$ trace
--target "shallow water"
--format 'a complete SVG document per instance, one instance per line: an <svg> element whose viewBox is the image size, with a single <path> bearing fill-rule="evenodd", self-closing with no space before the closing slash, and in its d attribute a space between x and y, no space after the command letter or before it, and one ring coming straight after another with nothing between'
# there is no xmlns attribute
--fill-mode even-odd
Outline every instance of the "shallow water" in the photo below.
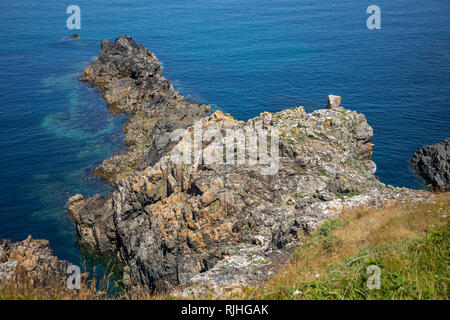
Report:
<svg viewBox="0 0 450 320"><path fill-rule="evenodd" d="M370 4L363 1L238 0L148 1L75 1L81 7L82 29L74 32L66 28L67 4L60 1L3 0L0 4L0 90L1 94L0 107L0 238L23 239L30 233L33 237L49 239L57 255L75 262L81 259L76 242L74 226L68 217L64 206L68 197L76 193L87 195L109 192L110 188L90 171L105 158L124 148L122 127L126 120L125 116L111 116L97 90L77 80L82 71L99 52L101 39L114 40L118 35L128 34L155 53L164 66L164 74L181 93L200 102L209 103L239 119L245 120L264 111L273 112L303 104L308 111L324 107L328 93L342 95L344 106L365 114L375 133L373 158L378 166L377 174L384 183L423 189L423 184L409 168L409 158L423 145L439 142L450 135L450 25L448 21L450 2L443 0L418 1L414 0L376 1L382 11L382 30L369 31L366 27L366 8ZM80 34L80 39L70 39L72 33Z"/></svg>

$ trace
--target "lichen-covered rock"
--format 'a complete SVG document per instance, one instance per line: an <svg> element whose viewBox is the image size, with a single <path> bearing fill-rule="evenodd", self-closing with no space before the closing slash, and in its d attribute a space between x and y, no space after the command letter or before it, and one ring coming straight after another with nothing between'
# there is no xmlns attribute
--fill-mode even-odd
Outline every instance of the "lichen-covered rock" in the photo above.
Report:
<svg viewBox="0 0 450 320"><path fill-rule="evenodd" d="M424 179L431 183L433 188L443 191L447 191L450 190L450 138L447 138L439 143L429 146L425 146L414 154L411 161L411 164Z"/></svg>
<svg viewBox="0 0 450 320"><path fill-rule="evenodd" d="M4 249L1 245L0 247L0 263L2 263L6 261L7 259L7 257Z"/></svg>
<svg viewBox="0 0 450 320"><path fill-rule="evenodd" d="M34 281L35 286L48 286L59 285L64 286L67 279L67 269L70 264L66 261L60 260L54 256L47 240L40 240L32 239L30 235L26 240L14 243L8 240L0 240L0 287L2 282L7 280L14 281L17 276L25 274L28 280Z"/></svg>
<svg viewBox="0 0 450 320"><path fill-rule="evenodd" d="M114 43L104 39L101 44L102 49L100 55L84 71L80 80L91 83L102 90L102 94L107 105L113 113L127 113L130 118L124 129L126 134L124 139L127 146L127 150L108 159L95 169L95 173L107 179L114 184L118 180L136 169L142 169L155 163L171 146L170 133L177 129L187 127L208 113L210 108L206 105L201 105L187 101L172 87L169 80L162 76L162 69L156 57L146 48L138 44L129 36L120 36Z"/></svg>
<svg viewBox="0 0 450 320"><path fill-rule="evenodd" d="M374 177L369 144L372 131L362 115L342 108L324 109L307 114L302 106L275 114L265 113L247 122L241 122L219 112L202 119L202 133L217 125L221 133L228 129L254 132L257 123L277 128L280 132L279 143L280 154L278 171L271 175L263 174L258 165L210 164L204 163L176 163L173 156L179 150L190 144L193 127L187 128L180 137L177 144L154 165L142 170L137 170L118 182L116 191L106 196L98 196L68 204L70 208L78 208L71 213L75 220L81 241L101 253L114 253L127 266L124 271L131 284L136 283L163 289L186 283L210 270L214 274L218 273L216 264L221 261L242 261L242 252L253 252L257 262L260 276L267 275L266 268L272 265L271 257L266 257L267 252L285 250L294 245L298 235L311 230L332 214L324 208L346 196L371 193L377 194L386 187ZM203 141L203 152L219 150L221 140L215 137L209 141ZM239 272L228 270L236 275L250 272L241 266Z"/></svg>

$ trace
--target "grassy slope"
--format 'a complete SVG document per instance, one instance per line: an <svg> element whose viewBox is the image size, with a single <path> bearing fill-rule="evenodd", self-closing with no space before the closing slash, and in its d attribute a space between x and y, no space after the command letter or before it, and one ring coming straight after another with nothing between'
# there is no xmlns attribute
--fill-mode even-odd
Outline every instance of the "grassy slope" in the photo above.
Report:
<svg viewBox="0 0 450 320"><path fill-rule="evenodd" d="M233 293L232 298L253 299L448 299L450 257L448 248L450 232L448 216L450 210L449 193L438 195L434 203L423 203L404 206L396 206L380 209L358 209L348 213L337 219L328 221L311 236L307 238L294 254L290 266L278 273L275 277L259 288L245 288ZM374 273L368 274L367 268L373 264L381 269L381 289L369 289L367 285L368 277Z"/></svg>
<svg viewBox="0 0 450 320"><path fill-rule="evenodd" d="M447 192L436 196L432 203L419 203L406 206L396 205L380 209L368 209L360 208L347 213L337 219L328 221L317 231L305 238L291 259L290 266L279 272L267 282L256 288L245 287L233 292L228 298L253 299L448 299L450 257L448 248L450 232L448 217L450 209L450 193ZM83 282L81 291L69 291L61 288L43 289L35 288L31 282L25 279L0 289L0 299L105 299L105 293L96 290L92 283ZM366 284L368 279L367 266L377 265L381 271L381 288L370 290ZM166 299L171 297L166 295L152 295L142 290L120 298Z"/></svg>

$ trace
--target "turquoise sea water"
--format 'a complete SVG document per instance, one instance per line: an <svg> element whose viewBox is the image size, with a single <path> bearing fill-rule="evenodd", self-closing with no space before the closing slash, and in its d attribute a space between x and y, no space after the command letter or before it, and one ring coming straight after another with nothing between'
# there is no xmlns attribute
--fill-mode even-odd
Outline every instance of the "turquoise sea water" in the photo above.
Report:
<svg viewBox="0 0 450 320"><path fill-rule="evenodd" d="M262 0L120 1L61 1L1 0L0 5L0 238L23 239L29 234L37 238L48 238L57 255L75 262L80 261L74 226L66 214L65 203L68 197L76 193L91 194L108 192L110 188L90 172L103 159L124 148L122 127L126 120L125 116L111 116L97 91L76 80L80 73L100 51L100 41L128 34L155 53L164 66L164 74L182 94L204 103L209 103L243 121L265 111L274 112L294 106L303 105L310 111L325 106L328 93L342 95L344 106L365 114L375 133L373 158L378 166L378 175L383 182L397 186L425 188L409 167L409 159L422 145L439 142L450 135L450 4L449 0L341 1ZM382 14L382 30L366 29L366 9L371 3L380 6ZM81 30L71 31L66 28L66 9L71 3L81 7ZM72 33L79 33L80 39L68 38Z"/></svg>

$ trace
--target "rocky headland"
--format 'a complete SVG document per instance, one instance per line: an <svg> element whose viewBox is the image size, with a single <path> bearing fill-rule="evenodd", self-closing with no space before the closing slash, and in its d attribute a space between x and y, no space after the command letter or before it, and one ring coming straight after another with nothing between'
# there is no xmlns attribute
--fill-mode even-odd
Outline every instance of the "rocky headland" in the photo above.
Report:
<svg viewBox="0 0 450 320"><path fill-rule="evenodd" d="M376 164L371 160L373 131L363 115L342 107L340 97L329 95L327 107L308 114L302 106L275 113L266 112L246 122L238 121L219 111L208 115L209 106L189 103L173 89L169 81L161 75L162 70L155 56L128 36L122 36L112 43L104 39L100 55L83 73L81 80L90 82L101 89L104 99L113 112L125 112L131 116L125 128L127 150L103 162L96 172L114 185L115 191L107 195L97 195L86 199L81 195L72 196L68 202L68 211L75 221L81 244L96 253L117 258L121 262L124 284L131 288L140 286L161 290L171 290L182 296L201 296L212 290L225 290L238 286L258 283L270 277L276 269L286 263L290 250L305 236L326 220L337 216L346 210L360 206L380 207L395 202L411 202L429 198L431 193L387 186L375 178ZM253 139L261 132L268 132L268 150L277 152L276 171L265 170L273 164L259 163L264 154L258 151L246 153L241 162L225 157L227 151L250 150L256 146L264 146L265 142ZM245 139L235 135L230 139L227 132L245 133ZM196 136L201 138L200 149L195 149ZM216 161L205 161L206 155L215 155Z"/></svg>
<svg viewBox="0 0 450 320"><path fill-rule="evenodd" d="M447 191L450 190L450 138L447 138L441 142L429 146L425 146L415 153L412 158L411 164L418 174L431 184L432 189L443 191Z"/></svg>

